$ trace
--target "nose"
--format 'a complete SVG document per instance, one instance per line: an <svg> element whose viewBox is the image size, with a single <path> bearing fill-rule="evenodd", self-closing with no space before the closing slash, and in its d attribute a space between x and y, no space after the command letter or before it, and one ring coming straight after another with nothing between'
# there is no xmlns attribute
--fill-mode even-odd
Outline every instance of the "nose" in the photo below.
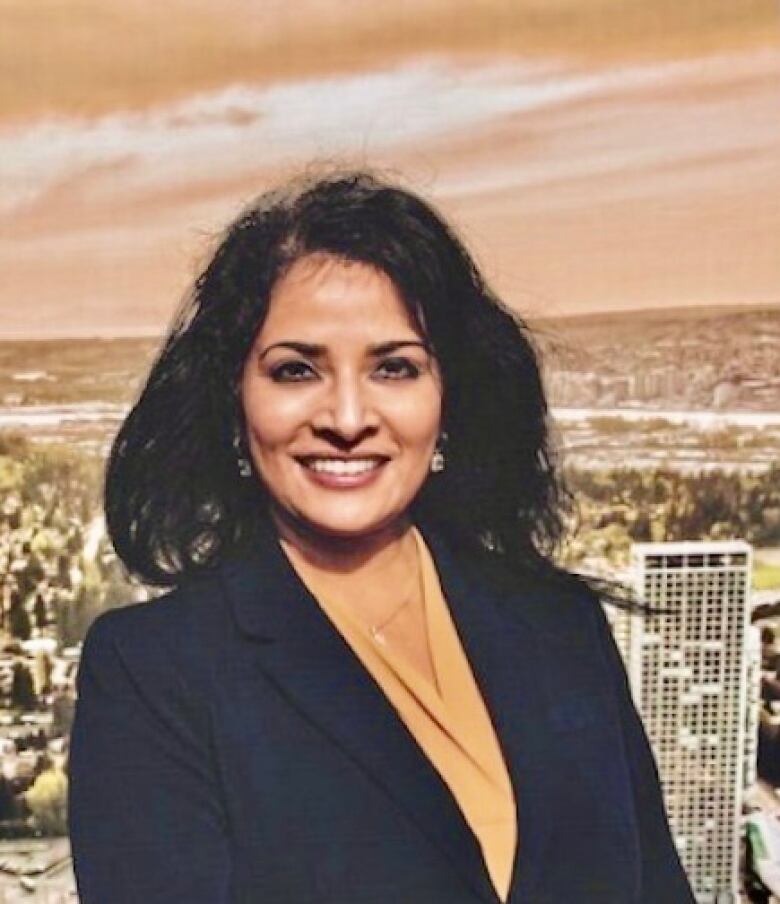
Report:
<svg viewBox="0 0 780 904"><path fill-rule="evenodd" d="M378 416L371 402L369 390L361 384L359 379L350 375L343 375L335 379L320 412L314 423L315 428L337 435L342 441L353 443L367 433L375 432L378 424Z"/></svg>

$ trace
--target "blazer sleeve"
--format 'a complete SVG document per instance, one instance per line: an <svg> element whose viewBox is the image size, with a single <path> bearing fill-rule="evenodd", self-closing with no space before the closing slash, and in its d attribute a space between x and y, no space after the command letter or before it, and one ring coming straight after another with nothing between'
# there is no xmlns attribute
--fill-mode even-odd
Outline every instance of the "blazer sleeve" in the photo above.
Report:
<svg viewBox="0 0 780 904"><path fill-rule="evenodd" d="M92 625L85 640L77 680L78 697L71 736L69 762L69 826L74 867L81 904L219 904L228 900L229 854L226 828L210 757L205 717L174 663L146 619L133 618L139 614L120 609L102 614Z"/></svg>
<svg viewBox="0 0 780 904"><path fill-rule="evenodd" d="M635 904L656 904L660 901L670 904L695 904L694 896L674 844L664 805L658 769L643 725L632 699L626 670L601 604L596 603L599 632L610 675L619 701L622 727L633 788L635 809L637 815L641 862L640 892Z"/></svg>

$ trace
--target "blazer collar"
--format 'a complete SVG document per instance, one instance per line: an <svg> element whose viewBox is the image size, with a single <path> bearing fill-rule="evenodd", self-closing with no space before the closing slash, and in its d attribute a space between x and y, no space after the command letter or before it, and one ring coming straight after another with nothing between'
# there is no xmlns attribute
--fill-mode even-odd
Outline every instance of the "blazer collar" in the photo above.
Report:
<svg viewBox="0 0 780 904"><path fill-rule="evenodd" d="M288 631L296 629L295 608L289 601L305 601L310 605L318 606L284 554L272 526L264 525L258 533L254 547L230 558L220 570L236 621L243 633L259 640L283 639ZM417 525L432 553L445 593L467 580L483 588L509 619L518 619L541 634L545 640L568 647L576 647L590 643L590 639L581 631L576 619L568 617L563 600L564 594L552 588L549 583L531 582L521 591L488 590L473 566L459 559L440 532L432 528Z"/></svg>
<svg viewBox="0 0 780 904"><path fill-rule="evenodd" d="M302 713L366 773L447 858L472 891L491 904L498 902L476 839L445 783L411 736L384 695L298 577L271 531L264 534L253 553L222 567L223 583L239 628L255 642L253 656L259 674L277 684ZM539 640L553 628L539 613L541 602L528 597L505 599L492 592L465 569L438 534L421 529L432 553L458 633L493 723L512 779L518 810L519 852L509 901L526 901L551 827L551 803L555 798L554 769L550 769L550 747L556 737L543 694L537 690L545 666L556 659L554 650L540 649Z"/></svg>

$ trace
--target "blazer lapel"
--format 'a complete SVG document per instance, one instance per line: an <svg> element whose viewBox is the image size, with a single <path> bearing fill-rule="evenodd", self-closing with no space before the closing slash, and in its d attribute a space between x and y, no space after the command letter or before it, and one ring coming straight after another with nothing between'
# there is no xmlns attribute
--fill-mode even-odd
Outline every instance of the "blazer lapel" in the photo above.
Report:
<svg viewBox="0 0 780 904"><path fill-rule="evenodd" d="M267 534L252 555L226 563L221 572L239 627L256 642L253 656L259 669L278 686L290 701L366 773L447 858L473 892L492 904L498 901L484 863L479 845L445 783L417 744L381 690L328 619L291 566L273 535Z"/></svg>
<svg viewBox="0 0 780 904"><path fill-rule="evenodd" d="M530 594L518 594L507 600L462 566L439 535L422 530L433 554L446 599L476 680L492 719L512 782L517 810L518 845L509 897L512 902L527 901L538 872L554 820L556 794L554 769L551 765L551 748L554 736L542 688L545 670L554 664L555 650L545 646L533 620L516 617L517 613L531 612L536 601Z"/></svg>

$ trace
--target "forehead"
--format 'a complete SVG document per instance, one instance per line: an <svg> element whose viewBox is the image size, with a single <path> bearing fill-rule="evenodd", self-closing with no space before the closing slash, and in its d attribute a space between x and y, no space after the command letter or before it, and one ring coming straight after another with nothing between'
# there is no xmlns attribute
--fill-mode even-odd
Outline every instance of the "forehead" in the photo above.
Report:
<svg viewBox="0 0 780 904"><path fill-rule="evenodd" d="M378 336L386 338L420 337L419 330L394 283L384 272L364 263L349 261L325 255L311 255L297 261L276 284L272 292L268 312L259 335L265 340L295 331L295 336L288 335L284 338L358 338L362 335L374 342Z"/></svg>

